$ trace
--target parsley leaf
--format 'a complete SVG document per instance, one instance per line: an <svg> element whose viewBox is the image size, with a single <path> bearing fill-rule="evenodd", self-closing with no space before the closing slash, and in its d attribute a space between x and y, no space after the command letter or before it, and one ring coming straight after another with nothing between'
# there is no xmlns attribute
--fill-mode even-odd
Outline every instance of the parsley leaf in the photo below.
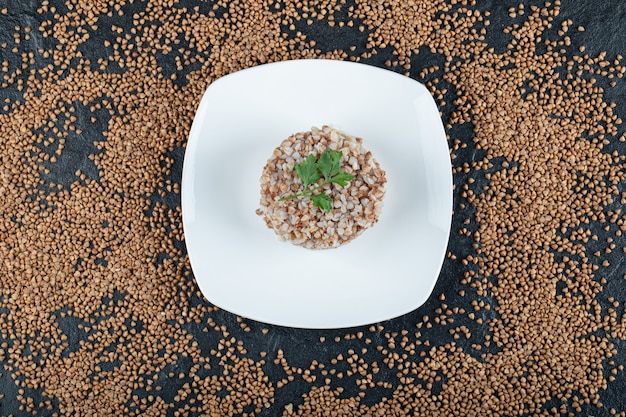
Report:
<svg viewBox="0 0 626 417"><path fill-rule="evenodd" d="M319 189L324 186L333 183L345 187L355 176L341 170L340 161L342 155L342 151L326 150L322 154L318 161L312 153L303 161L295 166L297 174L302 181L304 190L298 193L280 198L278 201L285 201L301 197L310 197L315 206L327 213L333 208L333 200L329 195L323 193L313 194ZM323 175L324 181L320 183L319 182ZM308 188L315 183L315 186Z"/></svg>
<svg viewBox="0 0 626 417"><path fill-rule="evenodd" d="M327 150L321 155L317 164L319 169L319 170L326 180L329 180L333 176L339 173L340 169L340 160L342 155L342 151Z"/></svg>
<svg viewBox="0 0 626 417"><path fill-rule="evenodd" d="M332 209L333 201L331 197L324 193L320 193L320 194L313 195L310 197L315 205L327 213Z"/></svg>
<svg viewBox="0 0 626 417"><path fill-rule="evenodd" d="M346 172L343 171L338 173L331 178L330 178L329 182L337 184L341 186L342 187L346 187L350 180L351 181L354 177L354 176Z"/></svg>
<svg viewBox="0 0 626 417"><path fill-rule="evenodd" d="M296 164L295 168L298 175L302 181L305 188L312 184L316 183L320 178L320 174L319 174L315 156L311 153L302 163Z"/></svg>

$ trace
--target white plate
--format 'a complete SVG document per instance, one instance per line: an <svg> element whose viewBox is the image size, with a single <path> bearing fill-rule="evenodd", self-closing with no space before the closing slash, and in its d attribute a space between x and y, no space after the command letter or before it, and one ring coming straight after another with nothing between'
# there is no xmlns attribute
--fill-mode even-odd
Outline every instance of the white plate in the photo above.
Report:
<svg viewBox="0 0 626 417"><path fill-rule="evenodd" d="M444 129L434 100L422 84L393 72L357 63L323 60L300 60L262 65L225 76L212 83L203 96L192 126L185 155L182 179L183 225L190 262L200 290L210 302L233 313L266 323L303 328L336 328L357 326L386 320L414 310L427 300L437 280L447 247L452 211L452 179L450 159ZM255 212L259 206L260 192L259 179L263 168L275 147L291 134L327 124L359 137L387 173L388 182L383 211L377 224L350 243L337 249L314 251L280 241Z"/></svg>

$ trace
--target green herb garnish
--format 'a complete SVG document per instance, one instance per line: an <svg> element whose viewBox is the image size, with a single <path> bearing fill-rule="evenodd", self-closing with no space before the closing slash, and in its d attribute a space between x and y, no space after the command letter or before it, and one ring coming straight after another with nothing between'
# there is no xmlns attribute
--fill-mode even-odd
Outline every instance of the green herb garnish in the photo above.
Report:
<svg viewBox="0 0 626 417"><path fill-rule="evenodd" d="M334 183L344 188L355 177L345 171L341 171L340 160L342 155L342 151L327 150L322 153L318 161L312 153L302 162L295 166L296 171L303 184L304 191L279 199L279 201L285 201L300 197L310 197L315 205L327 213L332 209L332 198L325 193L313 194L316 191L327 184ZM317 184L308 189L312 184ZM319 183L322 177L324 181Z"/></svg>

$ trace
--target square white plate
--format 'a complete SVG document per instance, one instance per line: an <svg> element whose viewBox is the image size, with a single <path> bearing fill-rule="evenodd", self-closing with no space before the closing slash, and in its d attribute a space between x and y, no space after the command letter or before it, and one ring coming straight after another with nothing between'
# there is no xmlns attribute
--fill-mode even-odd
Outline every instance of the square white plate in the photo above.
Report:
<svg viewBox="0 0 626 417"><path fill-rule="evenodd" d="M414 310L427 300L439 275L447 246L452 214L452 177L448 146L438 110L428 90L418 82L393 72L362 64L327 60L298 60L262 65L228 75L212 83L203 96L191 129L185 155L182 180L183 225L190 262L200 290L210 302L233 313L266 323L303 328L340 328L367 324L392 318ZM261 172L273 150L291 134L325 124L338 128L351 135L360 137L387 173L388 182L383 211L377 224L350 243L336 249L314 251L280 241L255 212L259 205Z"/></svg>

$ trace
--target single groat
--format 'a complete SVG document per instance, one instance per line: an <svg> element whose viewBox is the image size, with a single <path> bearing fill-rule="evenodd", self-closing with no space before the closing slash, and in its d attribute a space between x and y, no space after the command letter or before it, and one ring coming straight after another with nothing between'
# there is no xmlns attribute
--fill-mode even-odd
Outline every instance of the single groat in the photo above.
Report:
<svg viewBox="0 0 626 417"><path fill-rule="evenodd" d="M314 127L309 131L296 133L284 140L274 151L263 170L260 181L261 194L260 207L257 212L280 239L311 249L323 249L334 248L351 241L377 222L382 209L386 183L386 174L370 152L363 147L362 138L356 138L329 126L323 126L321 129ZM300 197L280 202L280 198L302 191L302 183L294 167L312 153L317 159L326 150L342 151L341 169L355 177L343 188L336 184L326 184L317 191L328 194L333 201L333 208L327 213L315 206L310 197Z"/></svg>

